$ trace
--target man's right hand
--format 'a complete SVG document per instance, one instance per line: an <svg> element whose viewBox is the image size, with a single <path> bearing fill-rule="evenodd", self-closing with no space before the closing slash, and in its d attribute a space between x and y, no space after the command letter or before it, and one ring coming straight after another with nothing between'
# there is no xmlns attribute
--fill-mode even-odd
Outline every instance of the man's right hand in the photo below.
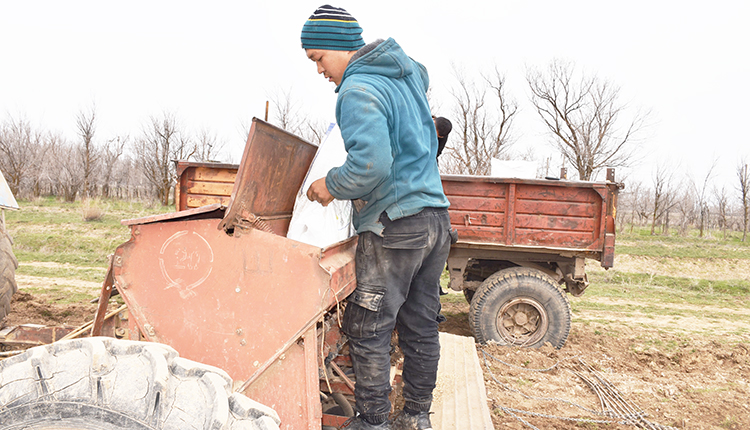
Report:
<svg viewBox="0 0 750 430"><path fill-rule="evenodd" d="M335 198L329 192L325 183L325 177L313 182L309 188L307 192L307 198L311 201L316 201L320 203L324 207L328 205Z"/></svg>

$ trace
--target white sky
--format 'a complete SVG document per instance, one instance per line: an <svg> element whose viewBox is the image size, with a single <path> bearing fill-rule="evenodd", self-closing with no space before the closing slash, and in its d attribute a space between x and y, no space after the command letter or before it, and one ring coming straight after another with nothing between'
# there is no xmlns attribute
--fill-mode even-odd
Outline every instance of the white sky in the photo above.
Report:
<svg viewBox="0 0 750 430"><path fill-rule="evenodd" d="M455 85L450 62L462 65L469 74L497 63L521 109L515 131L517 151L531 146L540 157L551 151L529 101L524 77L527 66L544 67L555 57L570 60L580 67L622 87L623 103L652 110L654 122L644 146L644 160L634 172L621 172L648 185L658 159L702 179L714 159L718 159L717 173L733 190L736 166L742 156L750 157L750 139L746 132L750 110L750 2L745 0L687 1L632 0L627 2L560 0L369 1L342 0L331 4L347 9L362 24L365 41L394 36L408 54L425 65L430 73L434 104L446 110L434 113L450 117L450 87ZM172 111L189 132L208 127L225 140L235 163L243 150L243 123L264 115L266 101L274 92L290 90L313 117L334 121L334 86L320 78L300 47L300 30L305 20L324 0L211 1L0 1L0 117L24 117L44 129L56 131L75 140L75 114L96 104L100 140L120 135L139 135L149 116Z"/></svg>

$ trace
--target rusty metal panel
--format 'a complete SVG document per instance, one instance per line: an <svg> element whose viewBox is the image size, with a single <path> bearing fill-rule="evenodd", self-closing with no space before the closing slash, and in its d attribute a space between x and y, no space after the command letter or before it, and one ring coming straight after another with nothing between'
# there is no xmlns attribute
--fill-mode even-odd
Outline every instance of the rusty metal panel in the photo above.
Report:
<svg viewBox="0 0 750 430"><path fill-rule="evenodd" d="M129 226L159 222L207 218L221 218L224 212L224 207L219 204L212 204L214 205L209 205L173 213L161 214L138 218L133 219L121 220L121 225Z"/></svg>
<svg viewBox="0 0 750 430"><path fill-rule="evenodd" d="M24 325L6 327L0 330L0 351L3 347L20 348L25 348L48 344L59 340L76 329L75 327L62 326L46 326L35 324L22 324Z"/></svg>
<svg viewBox="0 0 750 430"><path fill-rule="evenodd" d="M293 345L302 334L316 323L323 313L345 298L354 288L353 258L357 240L349 240L324 250L258 230L251 230L232 237L216 227L220 219L174 220L132 225L132 239L116 249L113 270L115 282L140 330L147 339L171 345L187 358L223 368L236 380L251 380L258 377Z"/></svg>
<svg viewBox="0 0 750 430"><path fill-rule="evenodd" d="M242 392L246 396L274 409L279 415L281 419L280 430L319 430L321 426L322 413L319 394L316 331L314 327L309 330L284 352L283 357L276 361L258 378Z"/></svg>
<svg viewBox="0 0 750 430"><path fill-rule="evenodd" d="M254 118L225 217L220 227L229 231L242 220L258 217L291 216L293 209L296 195L301 186L318 147L294 135ZM285 235L286 231L278 232Z"/></svg>

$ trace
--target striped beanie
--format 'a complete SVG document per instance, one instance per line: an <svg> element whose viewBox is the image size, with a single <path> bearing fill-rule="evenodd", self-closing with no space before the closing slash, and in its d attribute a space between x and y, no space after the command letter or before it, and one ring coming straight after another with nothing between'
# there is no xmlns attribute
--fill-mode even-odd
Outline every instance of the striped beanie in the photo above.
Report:
<svg viewBox="0 0 750 430"><path fill-rule="evenodd" d="M346 10L328 5L324 5L318 8L308 19L302 28L301 39L303 49L316 49L346 51L357 51L365 45L361 36L362 30L355 18L349 14Z"/></svg>

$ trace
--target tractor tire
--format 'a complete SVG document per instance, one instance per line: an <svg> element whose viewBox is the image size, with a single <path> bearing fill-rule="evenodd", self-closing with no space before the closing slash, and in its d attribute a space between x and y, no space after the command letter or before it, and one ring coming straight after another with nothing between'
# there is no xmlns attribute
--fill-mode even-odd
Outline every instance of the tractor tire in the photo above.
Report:
<svg viewBox="0 0 750 430"><path fill-rule="evenodd" d="M63 341L30 349L19 355L0 361L0 427L5 430L51 430L55 429L98 430L132 429L143 430L263 430L278 429L279 419L275 411L230 390L233 382L223 370L180 358L174 349L162 344L95 337Z"/></svg>
<svg viewBox="0 0 750 430"><path fill-rule="evenodd" d="M11 299L13 295L17 290L17 285L15 279L15 273L18 266L18 262L12 250L12 244L10 236L0 227L0 322L10 313Z"/></svg>
<svg viewBox="0 0 750 430"><path fill-rule="evenodd" d="M571 309L568 299L552 278L538 270L521 267L515 267L502 270L487 278L476 292L471 302L469 317L470 326L478 343L494 342L504 345L537 348L548 342L558 350L565 344L571 328Z"/></svg>

